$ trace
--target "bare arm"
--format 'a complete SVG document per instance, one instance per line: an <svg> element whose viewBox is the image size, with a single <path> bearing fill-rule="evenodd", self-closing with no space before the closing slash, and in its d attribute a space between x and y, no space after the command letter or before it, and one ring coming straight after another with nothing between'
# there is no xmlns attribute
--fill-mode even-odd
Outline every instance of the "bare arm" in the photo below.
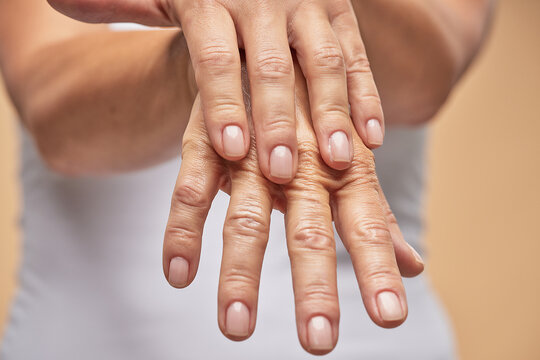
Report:
<svg viewBox="0 0 540 360"><path fill-rule="evenodd" d="M33 136L43 157L54 170L71 174L95 174L124 171L145 167L161 162L179 153L180 144L194 96L187 80L189 57L183 36L178 30L118 33L111 32L104 26L78 23L57 13L42 0L2 0L0 4L0 61L9 91L25 125Z"/></svg>
<svg viewBox="0 0 540 360"><path fill-rule="evenodd" d="M488 29L495 2L490 0L352 0L359 26L366 44L367 52L382 101L387 124L415 124L430 120L444 102L455 84L463 74L481 46Z"/></svg>
<svg viewBox="0 0 540 360"><path fill-rule="evenodd" d="M57 14L41 0L0 0L0 61L11 95L26 125L33 135L45 160L57 171L79 174L91 174L124 171L152 165L173 156L177 151L193 98L186 76L189 58L182 36L174 31L111 33L101 26L80 24ZM494 1L490 0L352 0L388 121L393 124L411 124L429 120L443 103L481 45Z"/></svg>

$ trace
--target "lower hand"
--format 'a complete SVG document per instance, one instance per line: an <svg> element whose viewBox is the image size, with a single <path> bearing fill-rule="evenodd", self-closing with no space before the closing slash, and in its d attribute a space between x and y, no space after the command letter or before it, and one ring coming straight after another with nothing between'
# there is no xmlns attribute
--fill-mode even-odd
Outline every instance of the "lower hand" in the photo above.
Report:
<svg viewBox="0 0 540 360"><path fill-rule="evenodd" d="M219 326L226 336L234 340L243 340L250 336L255 327L260 273L268 236L270 216L273 207L285 212L285 223L295 296L297 328L302 347L314 354L323 354L332 350L338 339L339 308L336 281L336 254L332 224L333 220L344 244L350 254L365 306L372 320L381 327L396 327L407 317L407 303L401 276L415 276L423 270L422 262L404 240L377 179L372 152L354 135L354 160L349 168L339 171L326 166L320 153L315 131L309 113L306 85L301 73L297 67L295 91L299 161L298 175L287 185L277 185L267 180L259 168L254 134L247 157L237 162L225 161L215 153L204 125L202 104L199 96L195 102L190 122L184 136L182 152L183 160L173 196L171 210L164 241L163 263L165 275L172 286L182 288L191 283L197 273L204 222L213 199L220 187L231 195L223 233L224 246L218 297Z"/></svg>

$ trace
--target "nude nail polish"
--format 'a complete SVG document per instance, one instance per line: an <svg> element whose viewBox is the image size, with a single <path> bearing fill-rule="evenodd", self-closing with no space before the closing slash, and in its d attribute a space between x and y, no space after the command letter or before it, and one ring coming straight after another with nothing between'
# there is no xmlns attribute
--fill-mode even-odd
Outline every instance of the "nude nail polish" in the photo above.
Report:
<svg viewBox="0 0 540 360"><path fill-rule="evenodd" d="M389 291L384 291L379 293L377 297L377 303L379 310L379 312L383 320L388 321L393 321L400 320L404 317L404 313L399 299L397 295L393 292Z"/></svg>
<svg viewBox="0 0 540 360"><path fill-rule="evenodd" d="M369 144L373 146L379 146L383 144L384 135L383 134L381 125L379 121L375 119L372 119L367 122L366 127L367 136Z"/></svg>
<svg viewBox="0 0 540 360"><path fill-rule="evenodd" d="M293 172L293 163L292 152L288 147L281 145L274 147L271 153L270 158L270 172L271 176L282 179L291 179Z"/></svg>
<svg viewBox="0 0 540 360"><path fill-rule="evenodd" d="M348 137L345 132L341 131L336 131L331 135L329 140L330 152L330 157L332 161L339 162L351 162L351 156L350 143Z"/></svg>
<svg viewBox="0 0 540 360"><path fill-rule="evenodd" d="M326 317L322 316L315 316L311 318L308 324L308 341L310 350L323 351L331 350L333 347L333 343L332 328L330 322Z"/></svg>
<svg viewBox="0 0 540 360"><path fill-rule="evenodd" d="M238 126L234 125L229 125L224 128L222 136L224 153L230 157L237 157L241 156L245 154L245 149L244 138L242 129Z"/></svg>
<svg viewBox="0 0 540 360"><path fill-rule="evenodd" d="M249 329L250 317L249 310L246 305L241 302L236 301L232 303L227 310L226 319L226 331L228 335L240 337L245 337L249 335Z"/></svg>
<svg viewBox="0 0 540 360"><path fill-rule="evenodd" d="M170 261L168 278L169 282L172 286L179 287L183 287L187 286L188 281L189 267L189 263L184 258L180 257L175 257Z"/></svg>

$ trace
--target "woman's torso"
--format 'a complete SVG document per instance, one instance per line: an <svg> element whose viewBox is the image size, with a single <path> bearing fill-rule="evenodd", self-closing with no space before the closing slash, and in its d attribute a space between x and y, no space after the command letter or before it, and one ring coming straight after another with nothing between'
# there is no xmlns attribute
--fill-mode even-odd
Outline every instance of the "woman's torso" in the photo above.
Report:
<svg viewBox="0 0 540 360"><path fill-rule="evenodd" d="M282 214L273 213L270 238L262 274L257 327L251 339L242 343L231 342L220 333L217 324L217 286L220 263L222 226L228 201L226 195L219 193L209 214L204 234L201 261L196 281L188 289L176 290L170 287L162 275L161 256L162 238L169 210L170 197L180 162L176 159L140 172L103 178L69 178L50 172L41 161L29 136L23 132L21 174L24 197L22 224L24 234L22 263L19 273L19 286L0 354L3 360L63 359L256 359L306 359L312 357L302 350L297 340L290 273ZM365 312L354 274L346 252L338 241L338 278L341 312L340 337L337 347L327 358L340 359L453 359L451 335L444 316L424 276L405 281L409 305L409 317L403 326L392 330L381 329L374 325ZM407 240L421 252L423 168L425 129L388 131L384 147L376 152L377 169L382 185Z"/></svg>

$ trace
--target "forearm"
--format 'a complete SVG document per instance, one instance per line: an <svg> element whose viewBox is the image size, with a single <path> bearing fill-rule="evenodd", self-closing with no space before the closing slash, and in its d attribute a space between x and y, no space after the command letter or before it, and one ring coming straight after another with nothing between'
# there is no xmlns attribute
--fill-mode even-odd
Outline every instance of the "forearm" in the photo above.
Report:
<svg viewBox="0 0 540 360"><path fill-rule="evenodd" d="M79 36L40 48L25 62L15 87L12 92L24 122L34 137L44 159L57 171L74 174L97 174L126 171L149 166L161 162L178 154L184 129L187 123L194 96L188 78L189 55L183 37L178 31L114 32L103 31Z"/></svg>
<svg viewBox="0 0 540 360"><path fill-rule="evenodd" d="M487 0L352 0L355 11L381 98L386 119L389 124L415 124L430 120L444 102L456 82L462 75L481 45L490 17L493 1Z"/></svg>

